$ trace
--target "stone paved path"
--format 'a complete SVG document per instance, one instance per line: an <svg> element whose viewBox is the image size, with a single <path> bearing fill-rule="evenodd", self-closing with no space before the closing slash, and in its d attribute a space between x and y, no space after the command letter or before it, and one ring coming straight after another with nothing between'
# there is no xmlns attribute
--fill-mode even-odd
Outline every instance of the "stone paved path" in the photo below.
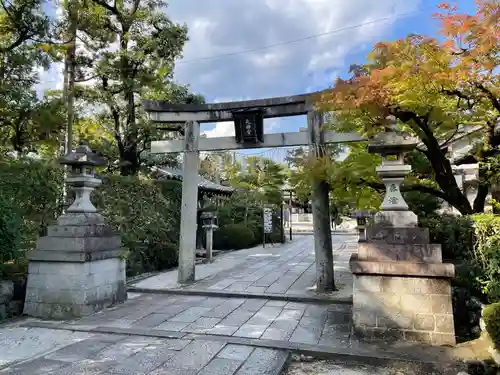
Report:
<svg viewBox="0 0 500 375"><path fill-rule="evenodd" d="M223 255L213 263L197 267L199 281L188 287L178 286L175 281L176 272L169 272L139 282L135 286L155 293L130 294L130 299L125 303L78 320L65 322L44 322L33 320L0 330L0 375L56 374L73 375L157 375L161 374L178 375L263 375L280 373L293 350L324 353L370 354L374 348L362 346L350 337L351 306L349 302L351 286L347 263L351 253L356 250L356 236L335 236L334 245L336 280L340 290L334 293L339 299L315 295L312 288L314 281L313 236L303 236L287 246L250 249ZM36 347L29 342L44 343L45 337L52 344ZM309 298L306 304L300 298ZM210 295L198 295L204 291Z"/></svg>
<svg viewBox="0 0 500 375"><path fill-rule="evenodd" d="M268 296L281 295L293 295L297 296L316 295L314 290L315 278L314 248L312 235L295 236L293 243L284 246L257 248L235 252L216 260L216 264L208 264L197 267L197 278L201 280L188 286L179 285L176 280L177 272L170 272L155 276L134 284L135 287L145 290L178 289L219 292L223 291L236 293ZM352 295L352 276L348 267L348 262L352 253L357 250L357 237L353 235L332 235L334 255L336 288L340 289L333 296L338 299L349 299Z"/></svg>

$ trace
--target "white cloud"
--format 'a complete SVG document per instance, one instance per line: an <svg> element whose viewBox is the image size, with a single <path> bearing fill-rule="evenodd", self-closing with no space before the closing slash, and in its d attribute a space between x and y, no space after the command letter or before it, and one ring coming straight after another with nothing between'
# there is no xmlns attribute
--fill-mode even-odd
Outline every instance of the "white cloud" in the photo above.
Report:
<svg viewBox="0 0 500 375"><path fill-rule="evenodd" d="M234 126L234 122L218 122L220 123L216 123L214 128L213 129L202 132L202 135L204 135L208 138L226 137L233 136L235 135Z"/></svg>
<svg viewBox="0 0 500 375"><path fill-rule="evenodd" d="M216 123L214 128L210 130L203 131L200 133L208 138L226 137L235 136L234 122L229 121L227 122L220 122ZM280 123L280 119L269 119L264 121L264 133L269 133L279 128Z"/></svg>
<svg viewBox="0 0 500 375"><path fill-rule="evenodd" d="M250 99L266 97L292 95L324 88L333 83L332 77L345 70L352 61L351 54L367 51L375 42L388 37L395 19L373 23L374 21L415 10L421 0L352 0L346 1L314 0L168 0L169 6L166 11L174 21L187 24L189 31L189 40L184 49L184 59L178 62L175 73L176 80L190 85L193 90L202 94L211 102L216 98L239 98ZM43 88L61 86L62 79L52 70L43 74ZM208 134L231 134L232 123L219 124ZM279 45L285 42L344 28L348 30ZM225 54L224 58L209 58ZM269 48L259 47L277 45ZM247 53L239 52L253 50Z"/></svg>
<svg viewBox="0 0 500 375"><path fill-rule="evenodd" d="M174 20L188 25L190 38L184 50L184 64L181 60L176 67L176 77L183 83L190 84L193 90L200 92L210 100L216 97L239 97L243 95L252 98L291 95L331 85L332 71L344 70L351 61L346 61L350 54L359 52L387 36L395 19L372 23L374 21L416 9L420 0L411 0L404 2L397 0L353 0L347 1L311 0L170 0L167 12ZM259 48L343 28L350 28L345 31L264 49ZM222 54L228 55L220 58L204 59ZM252 49L256 51L242 54L238 52ZM230 129L222 124L219 129ZM359 27L351 26L365 24Z"/></svg>

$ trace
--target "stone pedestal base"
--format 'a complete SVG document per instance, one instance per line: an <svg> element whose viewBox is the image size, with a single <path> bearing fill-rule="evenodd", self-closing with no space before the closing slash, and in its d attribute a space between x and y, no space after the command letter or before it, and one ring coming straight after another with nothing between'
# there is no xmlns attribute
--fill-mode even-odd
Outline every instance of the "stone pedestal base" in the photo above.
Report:
<svg viewBox="0 0 500 375"><path fill-rule="evenodd" d="M451 280L454 276L454 266L450 264L442 264L441 246L427 243L428 231L421 228L370 228L367 242L360 244L359 254L354 254L350 261L350 267L354 277L353 294L353 320L354 332L358 337L369 340L399 340L412 341L435 345L455 345L455 336L451 292Z"/></svg>
<svg viewBox="0 0 500 375"><path fill-rule="evenodd" d="M403 228L404 227L409 227L409 228L418 226L418 218L416 214L410 211L382 211L377 213L374 217L375 224L376 223L382 224L386 223Z"/></svg>
<svg viewBox="0 0 500 375"><path fill-rule="evenodd" d="M27 290L24 308L24 314L36 317L52 319L66 319L84 316L116 303L125 301L127 297L125 278L125 260L118 258L112 258L93 262L75 263L45 262L32 261L29 265L29 272Z"/></svg>
<svg viewBox="0 0 500 375"><path fill-rule="evenodd" d="M455 340L450 281L442 279L372 275L359 275L354 275L353 308L353 324L355 334L361 338L371 340L400 340L420 342L433 345L455 345Z"/></svg>
<svg viewBox="0 0 500 375"><path fill-rule="evenodd" d="M57 225L49 227L48 236L40 238L37 244L37 249L30 256L30 260L24 314L31 316L49 319L70 319L86 315L116 303L125 301L127 297L126 286L125 260L120 257L122 253L120 236L115 234L110 228L103 224L100 215L67 214L60 218Z"/></svg>

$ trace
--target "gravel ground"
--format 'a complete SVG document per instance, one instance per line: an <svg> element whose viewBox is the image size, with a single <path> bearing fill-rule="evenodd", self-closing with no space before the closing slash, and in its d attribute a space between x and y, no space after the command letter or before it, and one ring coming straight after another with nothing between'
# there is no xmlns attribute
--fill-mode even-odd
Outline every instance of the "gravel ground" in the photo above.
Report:
<svg viewBox="0 0 500 375"><path fill-rule="evenodd" d="M449 372L434 372L427 370L418 369L410 364L397 363L380 366L365 364L344 362L328 360L315 360L294 356L294 357L283 375L443 375ZM453 371L453 375L457 372Z"/></svg>

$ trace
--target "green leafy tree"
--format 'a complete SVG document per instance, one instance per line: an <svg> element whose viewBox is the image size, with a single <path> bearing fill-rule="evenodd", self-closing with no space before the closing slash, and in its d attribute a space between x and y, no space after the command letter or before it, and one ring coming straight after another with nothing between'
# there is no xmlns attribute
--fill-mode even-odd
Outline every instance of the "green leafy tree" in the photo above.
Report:
<svg viewBox="0 0 500 375"><path fill-rule="evenodd" d="M82 64L78 66L77 75L91 80L87 87L80 86L79 95L93 105L99 113L98 118L110 129L116 144L120 161L120 171L122 175L134 175L139 171L141 163L141 155L146 153L152 135L152 130L140 105L140 97L170 100L174 94L168 87L172 87L172 73L175 59L180 57L184 44L187 39L187 28L172 22L164 12L166 5L163 1L145 0L107 2L103 0L93 0L92 4L96 5L95 14L99 16L97 24L84 30L86 35L83 39L88 52L81 57ZM101 35L97 40L94 34L98 31ZM109 42L115 45L113 49L109 49ZM185 95L188 100L196 99Z"/></svg>
<svg viewBox="0 0 500 375"><path fill-rule="evenodd" d="M3 53L3 58L0 62L0 138L3 144L7 145L7 150L14 150L18 155L30 151L34 151L44 143L51 143L57 138L61 128L61 116L63 109L60 99L52 96L48 96L40 100L37 96L35 86L39 81L39 68L48 68L52 59L47 53L32 44L24 44L16 48Z"/></svg>
<svg viewBox="0 0 500 375"><path fill-rule="evenodd" d="M0 12L0 54L4 54L12 51L21 46L30 43L43 42L49 31L49 20L42 8L43 1L37 0L0 0L1 7Z"/></svg>
<svg viewBox="0 0 500 375"><path fill-rule="evenodd" d="M246 170L239 174L237 178L232 181L233 186L246 189L254 195L257 200L263 203L274 204L281 204L282 198L282 194L281 189L285 183L286 179L286 173L283 166L270 159L257 157L248 157L246 161Z"/></svg>

